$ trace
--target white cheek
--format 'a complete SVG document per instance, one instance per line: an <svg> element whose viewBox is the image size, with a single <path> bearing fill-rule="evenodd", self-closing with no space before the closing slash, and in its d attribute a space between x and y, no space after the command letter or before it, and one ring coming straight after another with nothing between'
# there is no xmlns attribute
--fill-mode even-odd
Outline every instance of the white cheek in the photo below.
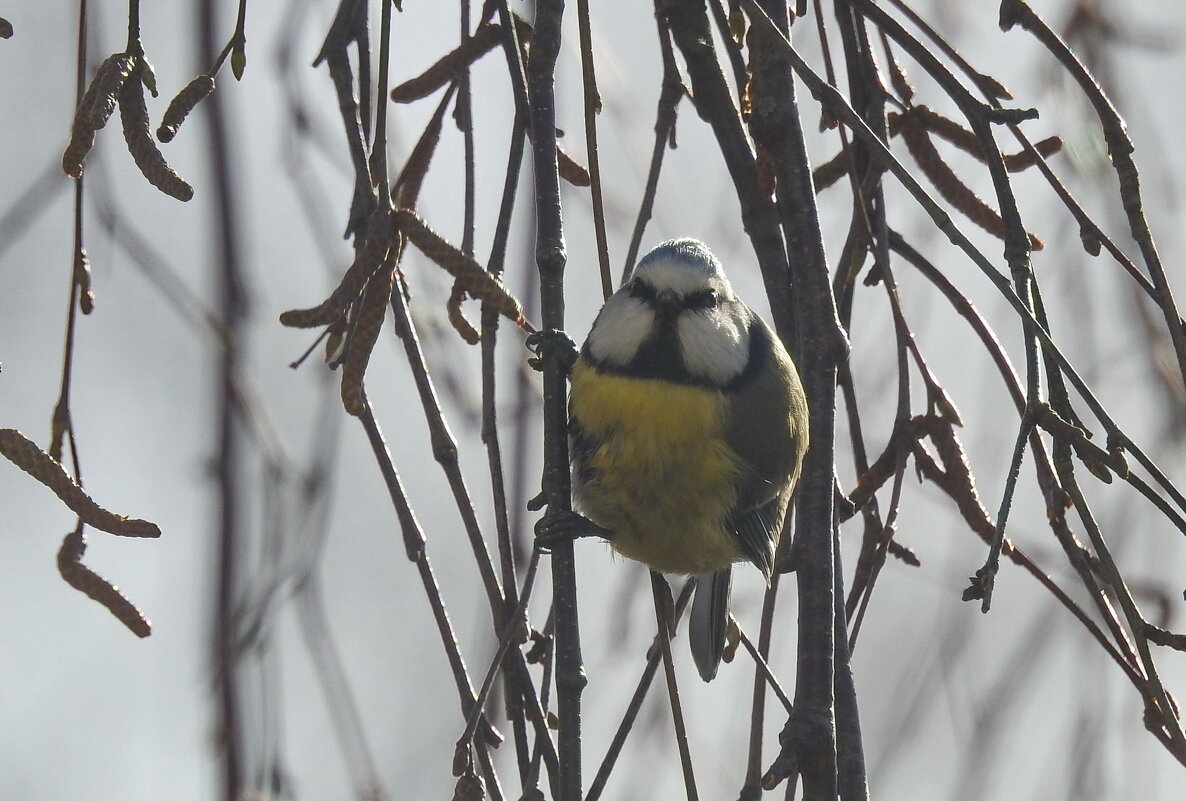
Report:
<svg viewBox="0 0 1186 801"><path fill-rule="evenodd" d="M595 321L586 343L595 359L624 367L633 359L640 346L650 333L654 323L654 312L639 300L619 293L608 300Z"/></svg>
<svg viewBox="0 0 1186 801"><path fill-rule="evenodd" d="M718 312L711 314L694 313L682 315L677 324L685 365L692 375L709 380L713 384L724 385L739 375L747 364L750 346L748 329L742 320Z"/></svg>

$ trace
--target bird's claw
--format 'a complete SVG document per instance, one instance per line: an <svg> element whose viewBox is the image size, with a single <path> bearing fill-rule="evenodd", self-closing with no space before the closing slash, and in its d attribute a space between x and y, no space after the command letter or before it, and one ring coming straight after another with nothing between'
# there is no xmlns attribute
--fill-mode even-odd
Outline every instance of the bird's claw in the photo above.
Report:
<svg viewBox="0 0 1186 801"><path fill-rule="evenodd" d="M597 537L608 540L612 535L611 531L602 527L575 511L568 510L547 513L537 522L535 528L536 541L543 552L549 552L555 545L573 541L585 537Z"/></svg>
<svg viewBox="0 0 1186 801"><path fill-rule="evenodd" d="M537 371L542 371L549 361L558 364L565 375L569 374L579 355L576 343L561 329L548 329L530 334L526 339L526 347L536 355L528 359L528 364Z"/></svg>

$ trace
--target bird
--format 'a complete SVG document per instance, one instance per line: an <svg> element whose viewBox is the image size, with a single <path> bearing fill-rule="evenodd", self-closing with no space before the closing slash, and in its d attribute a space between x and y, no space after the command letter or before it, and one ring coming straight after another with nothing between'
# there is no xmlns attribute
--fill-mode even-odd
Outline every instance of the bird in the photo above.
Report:
<svg viewBox="0 0 1186 801"><path fill-rule="evenodd" d="M699 240L684 238L662 242L639 260L629 279L603 304L570 370L569 432L574 512L609 542L616 552L662 573L694 576L697 582L688 630L693 659L704 682L715 678L725 649L733 564L752 562L768 582L774 570L777 542L808 445L808 405L795 364L771 326L734 294L721 261Z"/></svg>

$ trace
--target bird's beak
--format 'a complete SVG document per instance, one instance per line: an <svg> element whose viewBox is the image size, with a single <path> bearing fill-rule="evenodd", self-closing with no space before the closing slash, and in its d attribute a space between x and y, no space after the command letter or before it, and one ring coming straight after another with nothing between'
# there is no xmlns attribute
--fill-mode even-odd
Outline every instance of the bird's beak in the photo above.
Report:
<svg viewBox="0 0 1186 801"><path fill-rule="evenodd" d="M667 289L658 292L654 306L657 314L661 319L673 319L679 315L682 310L683 306L682 298L679 293L673 290Z"/></svg>

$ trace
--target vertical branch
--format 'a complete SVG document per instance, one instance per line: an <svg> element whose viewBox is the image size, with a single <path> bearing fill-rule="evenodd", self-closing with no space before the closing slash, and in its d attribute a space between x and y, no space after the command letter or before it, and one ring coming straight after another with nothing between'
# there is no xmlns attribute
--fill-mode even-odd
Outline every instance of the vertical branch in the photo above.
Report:
<svg viewBox="0 0 1186 801"><path fill-rule="evenodd" d="M368 219L376 201L367 158L367 148L369 117L365 120L362 115L367 110L366 105L360 110L359 102L355 97L355 84L347 51L351 42L357 43L360 74L369 74L371 53L365 36L367 21L367 4L361 0L341 0L321 50L313 65L318 66L322 61L326 62L337 96L355 179L355 189L346 234L354 234L356 247L361 247ZM370 88L360 82L359 95L365 97Z"/></svg>
<svg viewBox="0 0 1186 801"><path fill-rule="evenodd" d="M835 653L834 677L835 711L837 726L837 765L839 798L843 801L866 801L869 797L868 783L856 690L851 664L851 652L847 637L843 587L843 573L837 525L833 538L835 585L834 635Z"/></svg>
<svg viewBox="0 0 1186 801"><path fill-rule="evenodd" d="M464 162L464 211L461 250L467 255L473 255L476 205L475 196L475 149L472 114L470 70L468 64L458 80L458 92L454 114L454 119L463 136ZM470 35L470 0L460 0L460 40L463 44Z"/></svg>
<svg viewBox="0 0 1186 801"><path fill-rule="evenodd" d="M560 46L563 0L540 0L527 72L527 82L531 120L537 223L535 256L540 276L541 317L544 330L563 330L564 324L563 278L566 258L557 166L554 82L555 65ZM574 549L571 542L557 544L553 549L553 601L556 618L556 678L559 723L560 801L577 801L581 796L581 693L586 683L580 647ZM568 511L571 506L567 436L566 377L557 360L546 360L544 371L544 466L543 487L550 514Z"/></svg>
<svg viewBox="0 0 1186 801"><path fill-rule="evenodd" d="M621 754L629 735L632 730L656 674L661 657L661 650L658 639L663 633L658 631L655 641L647 653L647 662L623 717L598 770L594 777L584 801L598 801ZM675 611L669 628L676 629L689 603L695 587L695 580L687 580L674 604Z"/></svg>
<svg viewBox="0 0 1186 801"><path fill-rule="evenodd" d="M505 623L509 624L518 604L515 555L512 540L501 443L498 431L498 416L495 371L496 344L500 315L490 302L483 302L481 314L482 408L481 438L486 447L493 499L502 584L504 591ZM502 200L488 267L491 274L501 279L504 271L506 247L525 147L525 116L517 112L512 129ZM506 696L507 714L512 723L521 779L526 789L530 758L522 699L514 692L508 682ZM524 612L523 623L526 628L526 616Z"/></svg>
<svg viewBox="0 0 1186 801"><path fill-rule="evenodd" d="M392 208L387 159L387 90L389 70L391 30L391 3L382 2L379 61L379 75L376 95L378 99L375 115L375 127L372 151L370 155L370 177L372 189L376 189L381 207ZM369 97L370 87L360 80L360 98ZM360 63L362 49L360 43Z"/></svg>
<svg viewBox="0 0 1186 801"><path fill-rule="evenodd" d="M623 284L633 269L645 228L651 217L664 155L668 146L674 146L674 134L679 100L688 92L680 79L672 51L669 32L661 21L657 20L658 33L663 69L663 77L654 127L655 139L646 185L624 263L622 277Z"/></svg>
<svg viewBox="0 0 1186 801"><path fill-rule="evenodd" d="M802 776L805 799L833 799L837 794L836 671L848 669L836 659L847 659L847 648L837 652L837 629L844 630L836 615L842 593L837 583L833 508L834 436L837 364L846 356L847 342L838 318L830 283L811 174L790 67L779 51L777 35L789 36L789 20L785 2L750 3L750 7L761 5L778 32L757 28L753 34L755 91L760 99L750 120L755 139L774 158L782 223L790 257L793 303L799 338L798 358L810 410L810 447L804 461L797 508L799 631L797 679L793 710L782 735L783 753L772 772L792 766ZM845 794L846 799L865 797L862 786ZM847 699L846 708L856 710L855 697ZM859 731L847 734L859 742ZM850 682L843 689L853 691Z"/></svg>
<svg viewBox="0 0 1186 801"><path fill-rule="evenodd" d="M70 396L78 304L76 300L78 289L89 294L89 287L80 287L80 280L85 275L89 281L89 266L84 245L83 207L84 193L84 178L81 172L75 182L73 233L74 241L67 307L67 321L63 351L63 362L59 396L52 415L50 455L60 462L63 437L68 437L75 481L81 485L82 479L75 438L70 413ZM79 8L76 73L76 105L81 103L85 87L86 63L87 1L80 0Z"/></svg>
<svg viewBox="0 0 1186 801"><path fill-rule="evenodd" d="M757 801L762 795L762 750L767 680L760 664L755 664L754 686L752 695L750 732L745 779L740 794L741 801ZM781 574L776 572L771 578L769 586L764 594L757 648L757 653L761 661L768 661L773 631L774 618Z"/></svg>
<svg viewBox="0 0 1186 801"><path fill-rule="evenodd" d="M852 247L852 269L843 269L843 325L851 334L853 291L857 271L866 251L871 249L875 263L867 281L881 280L886 292L894 322L898 371L898 397L894 432L908 430L911 413L908 349L918 353L900 305L890 261L883 184L884 169L873 159L867 144L857 138L850 146L845 128L839 128L842 149L851 153L851 179L853 191L853 220L845 250ZM853 106L881 140L888 140L885 93L877 89L883 84L863 20L850 9L837 9L836 14ZM905 464L904 457L896 465L889 509L883 523L875 503L864 511L865 535L847 610L857 609L852 625L845 642L837 641L836 647L851 652L894 532L901 496ZM864 769L861 740L847 735L854 721L860 729L854 696L848 703L838 697L838 759L842 798L854 792L866 794ZM850 419L853 424L854 459L861 474L868 469L851 375L846 365L840 370ZM851 684L851 671L837 667L837 688L843 680ZM918 355L920 370L927 381L925 364ZM827 43L821 20L820 31L821 41ZM829 82L836 81L829 62ZM837 576L842 578L837 551ZM843 628L837 627L838 639L844 636ZM848 266L849 262L842 257L841 264Z"/></svg>
<svg viewBox="0 0 1186 801"><path fill-rule="evenodd" d="M501 443L499 433L496 382L496 347L500 315L491 303L483 301L481 313L482 414L481 438L485 446L490 474L504 603L504 624L510 626L520 604L516 584L516 565ZM507 244L524 153L528 109L516 89L516 112L512 126L502 196L487 268L491 274L501 279L504 272ZM504 664L506 714L512 725L520 780L524 791L534 782L526 718L526 705L536 702L523 697L512 670ZM464 236L472 237L472 223L467 216L472 192L472 118L466 113L467 221ZM504 3L500 8L509 27L510 46L503 51L514 56L513 85L522 87L518 46L515 42L512 18ZM468 18L468 0L462 0L464 27ZM526 631L527 621L525 610L520 618ZM459 104L466 95L464 91L459 97ZM463 78L468 81L468 69Z"/></svg>
<svg viewBox="0 0 1186 801"><path fill-rule="evenodd" d="M232 177L226 116L221 93L213 93L207 100L208 147L214 183L213 203L217 260L221 267L217 277L221 331L218 376L217 446L218 522L218 575L213 644L220 696L220 728L222 732L223 791L226 801L236 801L243 791L245 746L242 728L242 711L236 684L237 673L234 640L234 613L240 569L241 524L237 473L241 463L243 446L238 428L235 382L240 360L240 337L245 321L247 302L238 243L239 196ZM200 62L209 63L209 54L217 53L216 27L217 5L206 3L197 4Z"/></svg>
<svg viewBox="0 0 1186 801"><path fill-rule="evenodd" d="M657 637L661 652L676 741L678 745L687 801L698 801L698 795L688 742L687 732L682 710L671 648L671 634L674 629L674 605L669 587L662 575L652 569L649 573L658 628Z"/></svg>
<svg viewBox="0 0 1186 801"><path fill-rule="evenodd" d="M656 0L656 9L671 31L675 43L685 58L696 110L700 117L711 126L735 189L741 209L742 222L757 257L777 329L784 342L793 342L795 329L791 314L788 260L775 205L758 181L755 159L738 111L731 95L713 45L713 37L703 2L692 0Z"/></svg>
<svg viewBox="0 0 1186 801"><path fill-rule="evenodd" d="M587 156L591 178L591 189L594 225L603 294L607 299L614 291L610 267L598 146L596 118L603 108L596 81L589 8L589 0L577 0L578 25L580 44L584 93L584 120Z"/></svg>

